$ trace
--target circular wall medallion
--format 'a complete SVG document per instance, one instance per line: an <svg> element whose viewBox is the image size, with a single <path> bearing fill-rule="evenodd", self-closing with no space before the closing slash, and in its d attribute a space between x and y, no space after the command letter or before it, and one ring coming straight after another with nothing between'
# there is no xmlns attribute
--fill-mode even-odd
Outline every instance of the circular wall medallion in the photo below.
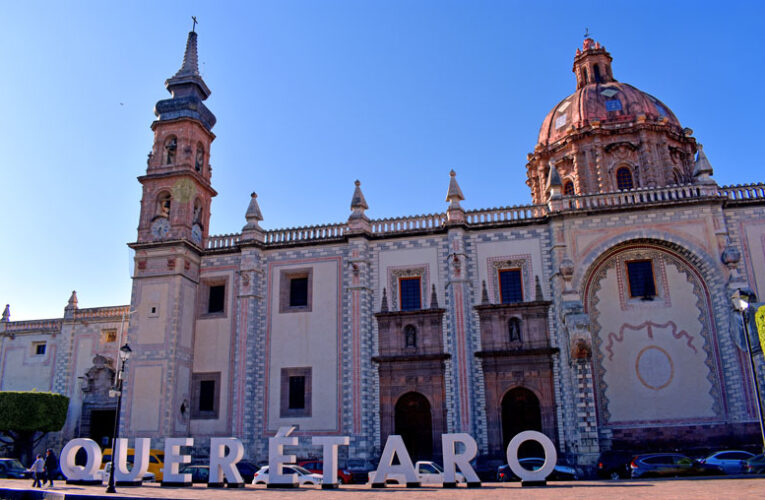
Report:
<svg viewBox="0 0 765 500"><path fill-rule="evenodd" d="M654 345L650 345L642 349L637 356L635 367L637 376L640 382L645 386L654 390L659 390L668 386L672 381L674 374L674 365L668 352L660 347Z"/></svg>

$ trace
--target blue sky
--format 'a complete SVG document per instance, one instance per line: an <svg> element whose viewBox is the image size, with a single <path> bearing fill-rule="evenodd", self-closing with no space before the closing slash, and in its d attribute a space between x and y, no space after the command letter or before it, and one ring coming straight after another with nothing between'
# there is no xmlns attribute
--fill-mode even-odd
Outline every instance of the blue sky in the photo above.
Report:
<svg viewBox="0 0 765 500"><path fill-rule="evenodd" d="M456 170L468 209L531 203L525 175L525 154L533 150L544 114L576 88L571 64L586 27L612 53L614 78L632 84L664 101L705 147L719 185L763 181L761 118L758 103L765 65L765 35L760 24L765 10L760 2L628 2L428 1L410 0L199 2L194 1L60 2L3 2L0 6L1 90L4 115L0 123L0 212L3 226L0 248L0 305L11 303L12 320L59 317L72 290L77 289L81 308L130 302L130 255L126 243L135 240L141 190L136 178L143 173L152 142L153 103L167 96L163 82L179 69L192 14L198 17L200 69L212 93L206 104L218 118L212 150L213 184L220 194L213 200L211 234L241 231L250 191L257 191L266 229L346 221L355 178L361 179L371 218L443 212L450 168Z"/></svg>

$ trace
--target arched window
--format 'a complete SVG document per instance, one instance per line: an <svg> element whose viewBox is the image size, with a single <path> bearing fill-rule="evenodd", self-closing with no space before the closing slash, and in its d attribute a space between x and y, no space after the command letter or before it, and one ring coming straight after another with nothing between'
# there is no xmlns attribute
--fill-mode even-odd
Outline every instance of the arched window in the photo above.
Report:
<svg viewBox="0 0 765 500"><path fill-rule="evenodd" d="M620 190L629 190L633 189L633 180L631 172L628 167L621 167L616 171L617 188Z"/></svg>
<svg viewBox="0 0 765 500"><path fill-rule="evenodd" d="M594 73L595 82L598 83L600 83L602 79L601 76L599 65L595 64L593 67Z"/></svg>
<svg viewBox="0 0 765 500"><path fill-rule="evenodd" d="M566 196L571 196L575 195L575 191L573 182L569 180L564 183L563 194Z"/></svg>
<svg viewBox="0 0 765 500"><path fill-rule="evenodd" d="M171 204L171 196L170 192L162 191L157 198L157 215L164 217L169 217Z"/></svg>
<svg viewBox="0 0 765 500"><path fill-rule="evenodd" d="M405 347L409 347L416 348L417 346L416 332L416 328L412 325L407 325L404 329Z"/></svg>
<svg viewBox="0 0 765 500"><path fill-rule="evenodd" d="M201 173L203 168L204 162L204 148L200 142L197 146L195 160L195 170Z"/></svg>
<svg viewBox="0 0 765 500"><path fill-rule="evenodd" d="M586 68L584 67L582 68L583 76L583 80L585 84L589 83L588 80L588 73Z"/></svg>
<svg viewBox="0 0 765 500"><path fill-rule="evenodd" d="M175 162L177 147L177 138L174 136L170 136L165 142L165 149L166 155L165 160L166 158L165 164L171 164Z"/></svg>
<svg viewBox="0 0 765 500"><path fill-rule="evenodd" d="M519 318L512 317L508 321L508 330L509 338L510 342L517 342L521 341L521 322Z"/></svg>
<svg viewBox="0 0 765 500"><path fill-rule="evenodd" d="M199 199L195 199L194 204L193 214L193 218L192 222L195 223L199 223L202 221L202 217L203 211L202 205Z"/></svg>

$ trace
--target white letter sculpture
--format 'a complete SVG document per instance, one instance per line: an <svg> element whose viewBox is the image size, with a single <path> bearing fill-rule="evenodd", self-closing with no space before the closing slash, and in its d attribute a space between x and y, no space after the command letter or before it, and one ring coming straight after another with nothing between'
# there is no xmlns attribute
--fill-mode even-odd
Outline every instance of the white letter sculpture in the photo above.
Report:
<svg viewBox="0 0 765 500"><path fill-rule="evenodd" d="M269 488L291 488L297 486L297 474L283 474L283 464L294 464L296 459L295 455L283 455L283 446L298 446L298 437L288 437L295 429L294 425L289 427L280 427L275 436L269 439L269 480L267 486Z"/></svg>
<svg viewBox="0 0 765 500"><path fill-rule="evenodd" d="M88 484L93 485L102 484L102 479L99 474L99 469L102 459L101 451L99 446L95 441L85 438L78 438L70 441L66 444L61 453L60 466L62 472L67 479L67 484ZM86 452L87 458L85 466L80 466L75 464L75 456L81 447Z"/></svg>
<svg viewBox="0 0 765 500"><path fill-rule="evenodd" d="M189 447L193 446L194 438L165 438L165 450L162 486L187 486L191 485L191 474L187 473L183 474L179 474L179 464L186 464L191 462L191 456L187 454L181 454L180 448L183 446Z"/></svg>
<svg viewBox="0 0 765 500"><path fill-rule="evenodd" d="M522 486L535 486L546 485L546 479L549 474L553 472L557 461L557 453L553 442L545 435L536 431L523 431L512 438L508 445L506 452L508 464L513 473L517 476L521 478ZM545 461L539 469L532 471L525 468L519 463L517 454L519 448L522 443L529 440L537 441L542 446L545 453Z"/></svg>
<svg viewBox="0 0 765 500"><path fill-rule="evenodd" d="M231 437L229 438L211 438L209 473L208 487L223 487L224 483L224 477L228 482L228 487L244 487L244 482L235 464L240 461L244 454L244 449L240 440L236 438ZM226 447L230 452L226 455Z"/></svg>
<svg viewBox="0 0 765 500"><path fill-rule="evenodd" d="M478 450L476 441L467 433L451 433L442 435L442 445L444 465L444 471L443 488L453 488L457 486L456 473L456 468L458 467L467 480L468 487L481 487L480 480L469 462L476 456ZM456 453L456 446L457 442L463 444L465 450L461 453Z"/></svg>
<svg viewBox="0 0 765 500"><path fill-rule="evenodd" d="M148 469L149 462L150 438L136 438L135 443L133 465L131 470L127 469L128 440L125 438L117 438L115 448L112 452L115 463L115 480L118 485L140 485Z"/></svg>
<svg viewBox="0 0 765 500"><path fill-rule="evenodd" d="M372 481L372 488L384 488L387 479L391 476L396 475L397 480L403 479L409 488L415 488L421 486L413 465L402 438L400 435L390 435L387 440L381 459ZM399 461L399 465L393 465L393 460L397 454Z"/></svg>
<svg viewBox="0 0 765 500"><path fill-rule="evenodd" d="M348 446L350 442L349 437L345 436L338 437L328 436L316 436L312 438L312 444L323 446L323 470L322 489L333 489L338 487L337 467L338 461L338 445Z"/></svg>

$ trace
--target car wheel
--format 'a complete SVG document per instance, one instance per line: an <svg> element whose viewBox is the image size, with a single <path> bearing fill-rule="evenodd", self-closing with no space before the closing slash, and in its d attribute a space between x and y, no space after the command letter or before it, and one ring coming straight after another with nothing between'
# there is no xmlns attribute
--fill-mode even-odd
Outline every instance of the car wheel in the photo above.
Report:
<svg viewBox="0 0 765 500"><path fill-rule="evenodd" d="M344 482L342 478L343 477L338 477L338 481L337 479L338 484L342 485L343 483L344 485Z"/></svg>
<svg viewBox="0 0 765 500"><path fill-rule="evenodd" d="M610 475L610 479L612 480L616 480L620 479L620 475L618 472L614 471L612 471Z"/></svg>

